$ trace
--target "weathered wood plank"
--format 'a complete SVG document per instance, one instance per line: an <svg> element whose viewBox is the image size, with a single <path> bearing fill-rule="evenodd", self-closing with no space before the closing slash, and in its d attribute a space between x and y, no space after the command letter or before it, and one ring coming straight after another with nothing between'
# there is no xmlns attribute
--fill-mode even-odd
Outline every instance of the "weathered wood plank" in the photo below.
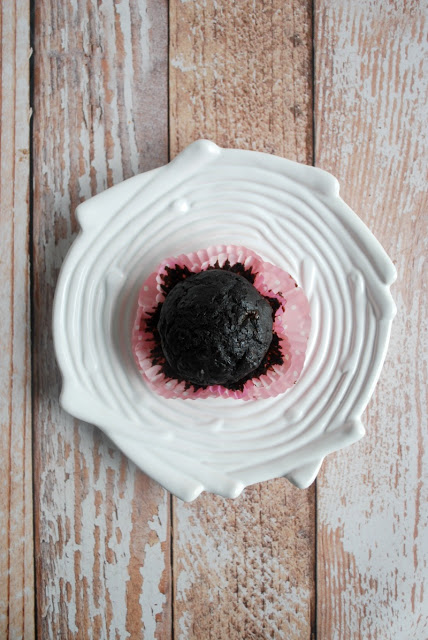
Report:
<svg viewBox="0 0 428 640"><path fill-rule="evenodd" d="M303 162L312 163L312 97L311 64L312 48L311 3L307 0L296 0L286 3L276 0L259 3L248 0L238 3L190 0L184 3L173 0L170 4L170 149L172 157L193 140L207 136L220 145L270 152Z"/></svg>
<svg viewBox="0 0 428 640"><path fill-rule="evenodd" d="M30 46L30 17L28 0L6 0L0 7L1 92L0 97L0 143L1 159L0 182L0 295L2 302L0 310L0 533L0 638L34 638L34 579L32 497L30 315L29 258L29 171L30 115L29 70Z"/></svg>
<svg viewBox="0 0 428 640"><path fill-rule="evenodd" d="M194 140L201 137L209 138L221 145L265 151L312 163L312 45L311 2L298 0L287 3L278 0L256 3L249 0L238 3L209 0L205 2L171 0L170 5L170 147L172 157ZM284 638L288 640L310 638L314 611L314 492L296 490L284 479L250 487L236 502L204 494L190 505L174 499L174 637L181 640L218 639Z"/></svg>
<svg viewBox="0 0 428 640"><path fill-rule="evenodd" d="M74 209L82 200L134 174L161 165L168 160L167 103L167 2L155 0L60 2L44 0L35 4L34 224L34 310L35 314L34 357L35 393L34 404L37 580L38 596L38 633L40 638L169 638L171 626L170 608L169 495L127 461L99 431L66 415L59 407L60 377L54 361L50 324L53 294L61 262L77 231Z"/></svg>
<svg viewBox="0 0 428 640"><path fill-rule="evenodd" d="M428 580L428 445L426 380L427 376L426 261L427 193L426 189L427 127L427 13L418 1L388 3L318 0L315 17L316 84L316 164L336 174L342 185L343 196L375 232L398 267L398 280L393 290L398 309L387 359L377 390L365 416L367 435L362 442L327 459L318 484L318 639L325 640L428 638L427 594Z"/></svg>

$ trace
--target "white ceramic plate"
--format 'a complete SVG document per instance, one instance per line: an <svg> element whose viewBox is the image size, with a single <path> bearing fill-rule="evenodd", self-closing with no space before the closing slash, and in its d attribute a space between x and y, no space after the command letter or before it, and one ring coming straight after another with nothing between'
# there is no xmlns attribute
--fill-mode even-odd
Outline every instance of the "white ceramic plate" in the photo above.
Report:
<svg viewBox="0 0 428 640"><path fill-rule="evenodd" d="M80 205L76 213L82 230L70 249L61 270L54 302L54 343L63 381L60 403L71 415L99 426L139 467L184 501L195 499L203 490L235 498L248 484L286 475L297 486L306 487L314 480L325 455L359 440L365 433L360 418L372 394L385 357L395 307L389 288L396 276L394 266L376 239L353 211L340 199L337 179L322 170L259 152L222 149L207 140L193 143L166 166L131 178ZM164 258L215 244L238 244L253 249L264 258L291 273L305 291L311 304L312 327L304 370L297 384L283 395L266 400L244 402L231 399L168 400L149 391L135 365L131 349L131 332L140 285Z"/></svg>

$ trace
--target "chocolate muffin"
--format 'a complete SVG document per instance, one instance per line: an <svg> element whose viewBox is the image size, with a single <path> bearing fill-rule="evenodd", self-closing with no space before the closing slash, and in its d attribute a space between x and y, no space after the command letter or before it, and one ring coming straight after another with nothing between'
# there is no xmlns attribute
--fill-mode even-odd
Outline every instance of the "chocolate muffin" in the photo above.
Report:
<svg viewBox="0 0 428 640"><path fill-rule="evenodd" d="M273 323L272 307L267 301L247 279L230 271L212 269L192 275L177 285L168 293L162 307L157 327L164 355L176 377L200 386L215 385L229 385L246 377L259 366L266 354L272 341Z"/></svg>

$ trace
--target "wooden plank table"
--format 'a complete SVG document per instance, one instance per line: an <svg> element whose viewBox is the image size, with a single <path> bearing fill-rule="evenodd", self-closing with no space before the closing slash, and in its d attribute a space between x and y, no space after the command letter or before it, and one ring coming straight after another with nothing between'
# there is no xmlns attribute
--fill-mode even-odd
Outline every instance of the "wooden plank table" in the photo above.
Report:
<svg viewBox="0 0 428 640"><path fill-rule="evenodd" d="M314 0L90 0L56 1L4 0L1 6L1 175L0 285L2 294L0 352L0 639L60 639L261 640L265 638L335 640L428 639L428 491L426 241L427 222L428 6L418 0ZM302 492L281 479L250 487L235 501L204 494L190 505L174 498L132 465L97 428L68 417L59 407L60 376L54 360L51 329L52 300L60 265L78 230L73 211L80 202L132 175L164 164L200 136L225 146L265 151L328 169L340 179L343 197L375 233L397 266L398 280L392 289L398 311L382 376L364 418L368 436L359 443L327 458L316 484Z"/></svg>

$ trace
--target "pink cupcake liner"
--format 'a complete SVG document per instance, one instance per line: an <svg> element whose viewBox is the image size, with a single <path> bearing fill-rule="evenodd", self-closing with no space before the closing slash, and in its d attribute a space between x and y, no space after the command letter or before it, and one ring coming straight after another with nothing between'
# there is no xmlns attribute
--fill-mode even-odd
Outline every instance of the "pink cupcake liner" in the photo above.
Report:
<svg viewBox="0 0 428 640"><path fill-rule="evenodd" d="M297 284L290 274L268 262L263 261L255 252L242 246L228 245L217 245L190 253L163 260L156 271L151 274L142 285L138 300L138 308L132 335L132 348L137 365L147 384L152 390L166 398L192 399L214 397L229 397L244 400L252 400L277 396L291 387L297 382L304 365L306 350L311 324L309 303L303 291ZM168 269L187 268L190 273L198 273L218 264L222 268L228 260L231 267L240 262L255 275L254 285L261 295L277 299L280 305L274 317L273 331L277 334L284 364L272 366L264 375L246 381L242 390L231 390L217 384L197 389L183 381L167 378L162 371L162 366L153 362L151 352L156 343L151 333L146 330L146 323L157 307L166 298L162 286L164 282L162 277L167 275Z"/></svg>

